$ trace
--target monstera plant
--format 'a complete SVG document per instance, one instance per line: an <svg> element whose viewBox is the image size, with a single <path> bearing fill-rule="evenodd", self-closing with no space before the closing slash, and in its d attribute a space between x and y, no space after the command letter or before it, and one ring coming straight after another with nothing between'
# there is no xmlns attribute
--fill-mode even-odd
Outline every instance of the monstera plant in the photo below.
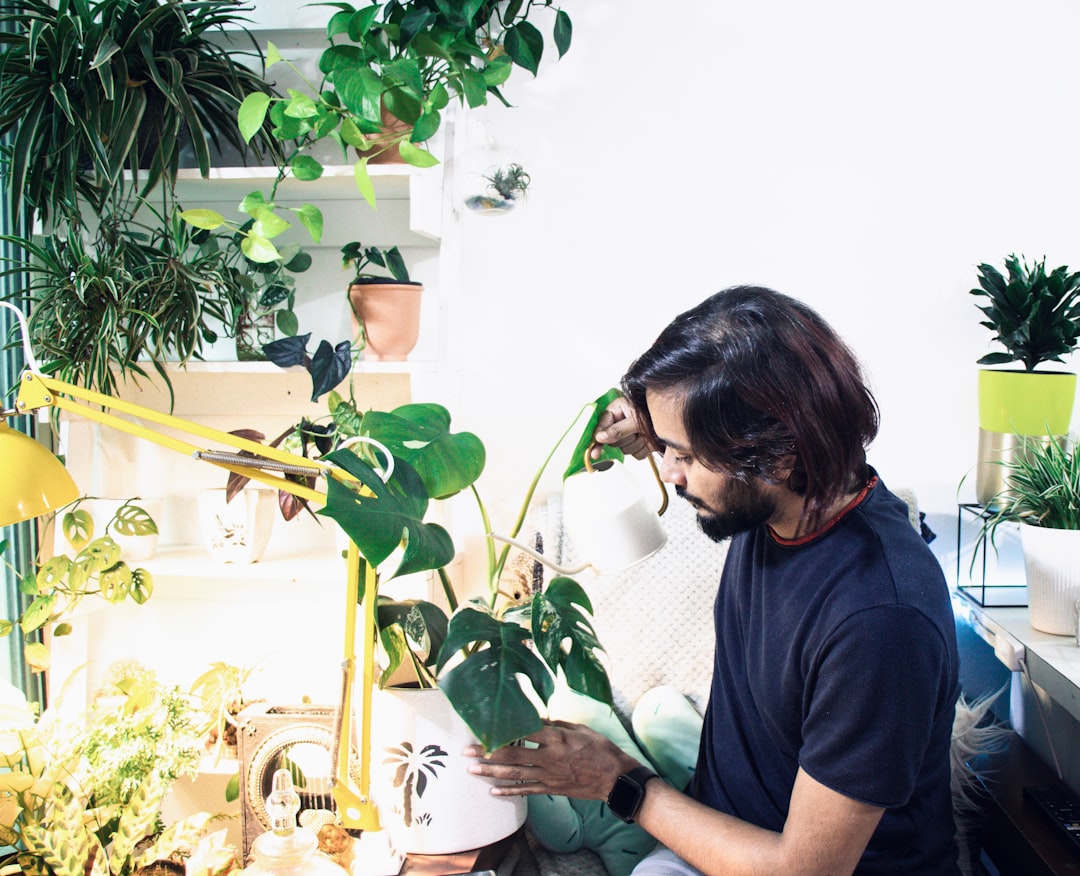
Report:
<svg viewBox="0 0 1080 876"><path fill-rule="evenodd" d="M441 525L425 520L431 504L467 491L472 494L486 534L493 528L477 486L487 458L483 442L473 433L452 431L450 411L435 403L412 403L390 411L362 410L354 397L327 392L327 415L322 422L303 421L279 443L287 449L332 463L357 478L354 486L330 477L325 506L317 512L336 521L358 548L364 561L376 569L380 584L407 573L435 570L451 613L428 601L378 598L377 625L386 663L379 682L385 685L405 671L416 686L440 688L486 749L499 747L540 729L542 720L533 700L547 701L553 691L556 674L563 674L570 688L610 704L611 690L590 618L592 606L581 584L568 577L556 577L540 592L508 595L499 588L511 547L486 537L487 593L483 600L461 604L448 568L456 553L452 535ZM558 440L529 484L517 517L508 534L512 539L520 533L541 477L565 438L581 419L579 415ZM611 394L590 403L593 413L583 429L572 459L579 461ZM367 443L352 442L358 435L376 441L392 455L392 469L383 453ZM331 376L316 392L316 396L341 383L343 376ZM305 356L296 339L286 339L287 346ZM566 474L578 470L573 460ZM620 455L613 447L606 454Z"/></svg>

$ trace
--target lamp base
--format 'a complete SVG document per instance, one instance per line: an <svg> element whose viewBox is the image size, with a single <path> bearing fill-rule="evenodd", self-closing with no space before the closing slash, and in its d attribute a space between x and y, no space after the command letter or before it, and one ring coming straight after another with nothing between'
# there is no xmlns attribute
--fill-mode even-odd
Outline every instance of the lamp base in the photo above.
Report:
<svg viewBox="0 0 1080 876"><path fill-rule="evenodd" d="M364 831L360 838L356 840L354 859L349 870L354 876L398 876L405 862L405 854L393 846L389 833L386 829L378 831Z"/></svg>

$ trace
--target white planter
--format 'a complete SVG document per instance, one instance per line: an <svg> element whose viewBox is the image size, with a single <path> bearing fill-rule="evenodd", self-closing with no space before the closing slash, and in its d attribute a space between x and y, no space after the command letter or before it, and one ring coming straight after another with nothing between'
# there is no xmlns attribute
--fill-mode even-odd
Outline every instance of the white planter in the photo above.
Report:
<svg viewBox="0 0 1080 876"><path fill-rule="evenodd" d="M1028 590L1029 620L1032 627L1043 632L1059 635L1075 635L1077 630L1076 605L1080 597L1080 531L1045 528L1023 524L1020 528Z"/></svg>
<svg viewBox="0 0 1080 876"><path fill-rule="evenodd" d="M469 774L470 759L461 754L465 746L477 741L439 689L395 689L376 690L372 706L372 790L384 829L389 831L394 847L411 854L447 854L480 848L515 833L524 823L528 806L524 797L495 797L489 792L494 780Z"/></svg>
<svg viewBox="0 0 1080 876"><path fill-rule="evenodd" d="M278 511L277 491L271 488L246 487L229 502L225 502L226 488L205 489L199 495L199 519L205 547L213 558L226 563L253 563L260 559L267 546Z"/></svg>

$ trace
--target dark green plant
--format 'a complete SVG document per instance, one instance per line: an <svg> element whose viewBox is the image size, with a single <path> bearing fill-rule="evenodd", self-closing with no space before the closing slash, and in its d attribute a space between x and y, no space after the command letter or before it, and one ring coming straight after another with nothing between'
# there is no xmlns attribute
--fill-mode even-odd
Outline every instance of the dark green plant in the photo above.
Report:
<svg viewBox="0 0 1080 876"><path fill-rule="evenodd" d="M357 283L367 279L377 279L381 276L365 270L369 265L375 265L389 271L393 278L399 282L408 283L410 279L406 264L396 245L384 251L374 246L364 246L360 241L352 241L342 247L342 267L351 270L353 278L349 283Z"/></svg>
<svg viewBox="0 0 1080 876"><path fill-rule="evenodd" d="M500 167L484 178L492 189L504 200L515 200L520 196L525 195L531 182L531 178L527 171L519 163L513 163L504 167Z"/></svg>
<svg viewBox="0 0 1080 876"><path fill-rule="evenodd" d="M326 417L317 422L303 420L273 443L300 455L333 464L357 478L353 486L329 477L325 506L317 513L334 519L357 546L364 562L377 569L379 583L404 574L435 570L451 613L425 600L394 601L379 597L376 622L387 662L380 685L406 667L419 686L441 688L461 717L489 750L538 730L542 723L533 698L547 702L554 689L554 679L560 671L573 689L611 703L610 683L598 655L601 648L590 621L591 605L583 589L574 580L559 576L538 593L505 593L499 585L512 547L486 538L487 597L460 605L448 568L457 553L450 532L426 519L430 504L467 491L473 495L485 534L493 527L476 485L486 462L486 449L476 434L452 431L450 411L438 404L409 404L390 411L363 410L349 388L348 399L334 389L328 392ZM581 416L558 439L532 480L508 536L514 539L523 528L536 488L555 453ZM578 446L588 446L603 403L610 393L595 401ZM356 438L378 441L393 458L392 474L384 481L382 473L390 468L384 452ZM347 369L328 385L337 387L348 373ZM296 354L296 339L286 339L289 349ZM288 367L303 361L276 361ZM565 476L578 469L572 461ZM322 394L317 384L313 401Z"/></svg>
<svg viewBox="0 0 1080 876"><path fill-rule="evenodd" d="M210 146L228 143L242 152L245 144L235 126L236 112L248 94L269 90L262 77L241 62L245 53L257 62L261 52L243 27L245 7L235 0L97 0L59 0L55 5L43 0L24 0L4 6L0 21L6 28L0 35L4 63L0 64L0 134L13 133L12 145L6 156L9 202L16 213L23 206L46 221L80 223L84 208L100 214L112 199L126 196L125 169L140 178L143 195L163 180L171 186L175 179L183 133L189 138L203 177L211 166ZM275 141L255 131L249 139L258 151L278 152Z"/></svg>
<svg viewBox="0 0 1080 876"><path fill-rule="evenodd" d="M971 294L989 299L986 305L976 305L986 318L980 324L994 332L994 341L1005 347L1005 352L989 353L978 360L979 365L996 365L1019 361L1028 372L1044 362L1062 362L1062 357L1075 350L1080 339L1080 272L1070 273L1066 265L1056 268L1047 274L1044 259L1028 265L1026 260L1013 254L1005 260L1007 276L989 264L979 264L979 286L971 290Z"/></svg>

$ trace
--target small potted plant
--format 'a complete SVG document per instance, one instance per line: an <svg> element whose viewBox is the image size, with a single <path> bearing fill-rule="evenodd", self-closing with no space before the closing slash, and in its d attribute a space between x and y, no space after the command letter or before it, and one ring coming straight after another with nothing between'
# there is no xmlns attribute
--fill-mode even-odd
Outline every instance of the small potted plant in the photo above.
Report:
<svg viewBox="0 0 1080 876"><path fill-rule="evenodd" d="M1030 621L1033 628L1053 634L1075 636L1077 632L1076 605L1080 597L1080 571L1075 560L1080 554L1080 460L1074 436L1061 438L1045 435L1040 438L1017 436L1018 450L1002 468L1005 487L993 505L997 509L984 520L983 529L992 542L998 527L1005 523L1019 523L1027 583Z"/></svg>
<svg viewBox="0 0 1080 876"><path fill-rule="evenodd" d="M978 266L978 286L970 294L987 300L977 306L984 318L981 324L993 332L993 340L1005 349L986 354L977 361L979 365L996 366L1019 362L1024 370L985 368L979 371L979 447L976 481L977 501L988 508L1002 496L1004 468L995 462L1009 462L1023 436L1064 435L1069 429L1076 390L1076 375L1072 373L1037 369L1046 362L1063 362L1063 357L1075 350L1080 339L1080 274L1062 266L1047 272L1044 259L1030 263L1014 254L1005 259L1005 275L989 263Z"/></svg>
<svg viewBox="0 0 1080 876"><path fill-rule="evenodd" d="M487 191L469 196L464 200L467 208L482 215L499 215L509 212L525 198L532 178L520 163L512 163L495 169L482 177L487 184Z"/></svg>
<svg viewBox="0 0 1080 876"><path fill-rule="evenodd" d="M425 286L411 279L403 259L396 245L384 251L374 246L364 246L360 241L351 241L341 248L342 266L352 272L347 294L354 320L354 333L367 361L404 361L415 345L419 336L421 296ZM367 269L373 265L390 272L391 277L377 275Z"/></svg>

